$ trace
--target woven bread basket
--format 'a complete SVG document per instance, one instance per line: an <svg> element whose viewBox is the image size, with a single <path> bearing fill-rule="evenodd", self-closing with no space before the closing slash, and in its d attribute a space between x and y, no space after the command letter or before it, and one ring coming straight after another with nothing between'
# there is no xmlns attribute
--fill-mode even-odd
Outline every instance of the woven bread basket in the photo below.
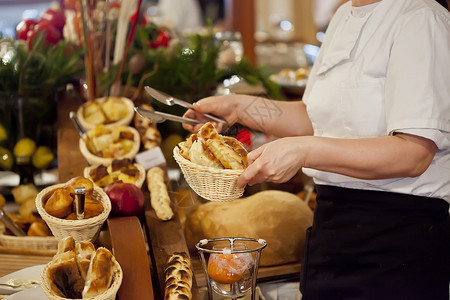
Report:
<svg viewBox="0 0 450 300"><path fill-rule="evenodd" d="M236 182L239 176L242 174L243 170L219 169L208 167L193 163L182 156L179 152L179 148L175 147L173 151L173 155L190 187L200 196L211 201L231 201L240 198L244 192L244 188L237 187Z"/></svg>
<svg viewBox="0 0 450 300"><path fill-rule="evenodd" d="M139 174L138 178L134 184L138 187L140 188L142 187L146 177L146 172L144 168L140 165L136 163L133 165L139 170ZM91 166L85 167L83 172L83 176L90 179L95 183L94 181L89 174L91 170L99 166L97 165L95 166Z"/></svg>
<svg viewBox="0 0 450 300"><path fill-rule="evenodd" d="M36 207L38 212L42 218L47 224L58 241L68 236L72 236L77 241L89 241L94 242L97 238L99 233L111 210L111 203L109 198L105 192L99 187L95 185L92 195L92 200L96 200L102 203L103 207L103 211L98 215L91 218L80 220L67 220L55 217L49 214L44 208L44 201L46 201L52 192L58 188L62 188L66 184L57 184L48 187L39 192L36 198Z"/></svg>
<svg viewBox="0 0 450 300"><path fill-rule="evenodd" d="M127 113L125 117L124 118L117 121L105 124L103 125L108 126L118 126L116 125L128 126L131 122L133 120L134 114L134 102L131 100L127 98L123 97L119 98L126 104L127 108ZM88 123L84 117L84 105L82 105L78 108L77 113L77 117L83 127L87 130L88 130L92 129L96 127L96 125L91 123ZM102 104L108 99L105 97L101 98L94 100L100 104Z"/></svg>
<svg viewBox="0 0 450 300"><path fill-rule="evenodd" d="M114 158L106 158L100 157L96 155L89 151L84 140L85 139L80 138L79 143L79 147L81 152L83 156L87 161L91 165L98 165L102 164L107 165L111 164ZM133 159L139 151L140 147L140 137L139 133L135 128L128 126L121 126L126 128L129 131L133 133L134 139L133 147L124 155L120 157L114 157L119 159L124 158L128 158Z"/></svg>
<svg viewBox="0 0 450 300"><path fill-rule="evenodd" d="M13 236L5 234L5 230L4 227L0 227L0 245L11 248L18 249L44 250L53 250L56 252L58 244L58 240L53 236L44 237L36 236Z"/></svg>
<svg viewBox="0 0 450 300"><path fill-rule="evenodd" d="M116 259L115 263L117 267L117 271L114 274L112 283L108 290L99 295L95 297L85 298L83 300L89 299L90 300L112 300L116 299L116 295L121 285L123 278L123 272L120 265ZM41 273L41 286L49 300L64 300L68 299L53 294L50 287L50 283L49 276L47 275L49 264L47 264L44 268Z"/></svg>

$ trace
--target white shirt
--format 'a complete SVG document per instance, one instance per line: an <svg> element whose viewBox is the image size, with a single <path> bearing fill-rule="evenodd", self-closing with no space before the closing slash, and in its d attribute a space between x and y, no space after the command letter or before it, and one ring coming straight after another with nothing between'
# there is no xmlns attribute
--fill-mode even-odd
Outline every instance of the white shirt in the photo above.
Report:
<svg viewBox="0 0 450 300"><path fill-rule="evenodd" d="M450 203L450 13L433 0L384 0L364 8L352 8L351 2L345 3L336 13L329 26L319 55L312 69L303 100L307 106L307 110L314 128L314 135L335 138L359 138L391 135L395 132L405 132L425 137L434 141L438 147L438 151L428 169L420 177L371 180L363 180L328 172L304 168L304 173L314 178L317 184L325 184L353 188L396 192L444 199Z"/></svg>

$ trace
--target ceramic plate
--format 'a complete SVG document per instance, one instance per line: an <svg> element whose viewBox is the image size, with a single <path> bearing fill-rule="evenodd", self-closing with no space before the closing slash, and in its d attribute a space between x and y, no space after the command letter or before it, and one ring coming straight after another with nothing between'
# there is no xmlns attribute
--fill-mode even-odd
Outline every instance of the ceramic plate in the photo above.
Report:
<svg viewBox="0 0 450 300"><path fill-rule="evenodd" d="M0 283L6 283L8 280L13 279L29 279L36 280L40 281L40 275L45 265L38 265L36 266L30 267L11 273L0 278ZM8 295L22 291L24 289L17 288L13 288L2 286L0 286L0 294L3 295ZM35 289L37 288L32 288Z"/></svg>
<svg viewBox="0 0 450 300"><path fill-rule="evenodd" d="M21 291L4 298L4 300L48 300L48 298L45 293L41 287L35 287L37 288L33 288Z"/></svg>

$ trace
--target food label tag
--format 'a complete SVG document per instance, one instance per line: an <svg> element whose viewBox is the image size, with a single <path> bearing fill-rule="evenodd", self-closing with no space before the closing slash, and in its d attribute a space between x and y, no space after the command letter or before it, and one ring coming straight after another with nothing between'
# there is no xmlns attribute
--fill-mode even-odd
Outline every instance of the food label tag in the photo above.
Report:
<svg viewBox="0 0 450 300"><path fill-rule="evenodd" d="M135 156L135 161L147 170L153 167L162 165L166 164L166 161L164 156L160 147L155 147L155 148L139 153Z"/></svg>

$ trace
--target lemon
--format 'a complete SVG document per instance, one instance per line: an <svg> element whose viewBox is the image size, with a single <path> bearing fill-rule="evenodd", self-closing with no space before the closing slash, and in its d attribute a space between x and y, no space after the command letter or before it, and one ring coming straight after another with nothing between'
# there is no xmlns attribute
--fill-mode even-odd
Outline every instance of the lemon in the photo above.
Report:
<svg viewBox="0 0 450 300"><path fill-rule="evenodd" d="M32 165L38 169L44 169L50 165L54 158L54 155L51 150L48 146L39 146L33 154L32 157Z"/></svg>
<svg viewBox="0 0 450 300"><path fill-rule="evenodd" d="M11 170L13 166L14 161L13 157L11 153L8 149L1 147L0 148L0 169L9 170Z"/></svg>
<svg viewBox="0 0 450 300"><path fill-rule="evenodd" d="M31 156L34 152L36 148L36 143L32 140L29 138L23 138L18 141L14 147L13 152L16 157L19 156Z"/></svg>
<svg viewBox="0 0 450 300"><path fill-rule="evenodd" d="M8 136L8 135L4 127L0 124L0 142L3 141L7 140Z"/></svg>

